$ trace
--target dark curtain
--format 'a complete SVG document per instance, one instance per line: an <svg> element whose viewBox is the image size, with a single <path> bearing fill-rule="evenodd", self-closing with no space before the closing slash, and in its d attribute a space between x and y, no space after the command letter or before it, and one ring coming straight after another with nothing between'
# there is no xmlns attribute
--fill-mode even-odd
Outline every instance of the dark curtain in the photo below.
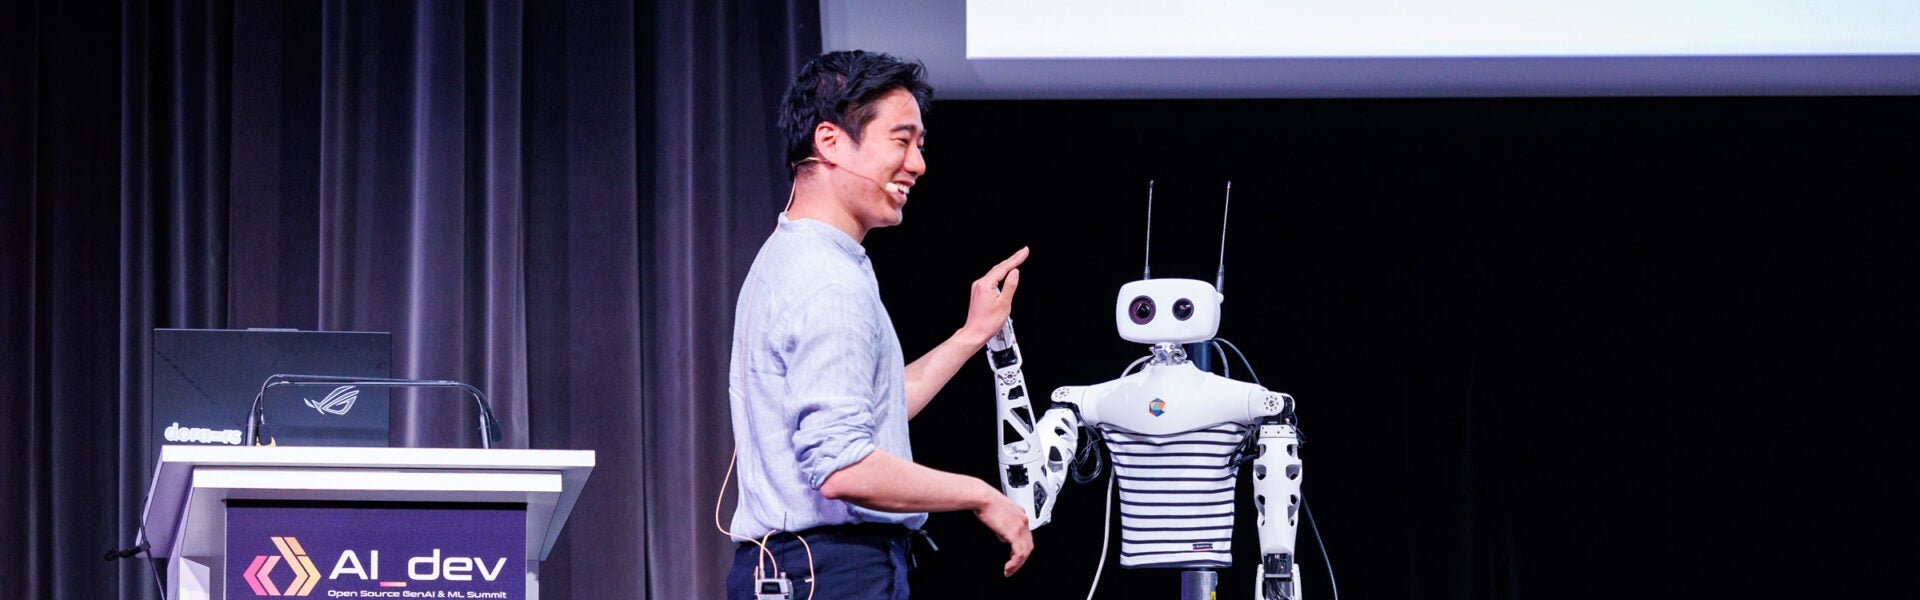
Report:
<svg viewBox="0 0 1920 600"><path fill-rule="evenodd" d="M599 464L540 578L549 598L717 598L731 544L708 525L726 461L725 344L736 287L787 191L772 107L800 62L820 49L815 2L474 2L13 2L0 12L0 163L0 396L9 415L0 433L0 594L25 598L153 598L153 577L142 561L103 562L103 551L132 543L151 469L144 408L153 327L272 328L390 331L396 376L461 379L486 389L510 447L593 449ZM391 408L397 445L475 448L468 405L398 394Z"/></svg>

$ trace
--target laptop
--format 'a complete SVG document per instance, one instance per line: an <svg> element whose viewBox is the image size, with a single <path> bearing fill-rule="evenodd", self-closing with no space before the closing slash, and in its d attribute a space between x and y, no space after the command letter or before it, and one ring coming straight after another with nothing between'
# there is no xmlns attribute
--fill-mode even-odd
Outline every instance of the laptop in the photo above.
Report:
<svg viewBox="0 0 1920 600"><path fill-rule="evenodd" d="M326 375L391 378L392 338L388 332L335 332L276 329L215 330L211 329L154 329L152 340L149 460L157 460L161 444L242 445L248 412L265 379L276 374ZM269 391L263 401L267 433L276 446L389 446L388 389L343 385L339 386L282 386Z"/></svg>

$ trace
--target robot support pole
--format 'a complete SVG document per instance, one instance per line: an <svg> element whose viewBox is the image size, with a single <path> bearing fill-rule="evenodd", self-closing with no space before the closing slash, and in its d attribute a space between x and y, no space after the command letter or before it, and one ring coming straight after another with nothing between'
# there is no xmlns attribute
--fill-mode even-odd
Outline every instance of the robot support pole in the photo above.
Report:
<svg viewBox="0 0 1920 600"><path fill-rule="evenodd" d="M1301 505L1302 461L1299 455L1299 434L1293 423L1293 397L1282 394L1285 407L1281 415L1263 420L1259 427L1257 456L1254 460L1253 480L1261 554L1256 580L1256 597L1266 600L1300 600L1302 587L1295 561L1295 550Z"/></svg>
<svg viewBox="0 0 1920 600"><path fill-rule="evenodd" d="M1023 373L1023 359L1009 319L986 346L985 353L994 372L997 401L999 474L1003 493L1026 511L1030 528L1037 528L1049 522L1052 509L1067 475L1066 463L1077 451L1079 419L1069 407L1053 407L1036 422Z"/></svg>

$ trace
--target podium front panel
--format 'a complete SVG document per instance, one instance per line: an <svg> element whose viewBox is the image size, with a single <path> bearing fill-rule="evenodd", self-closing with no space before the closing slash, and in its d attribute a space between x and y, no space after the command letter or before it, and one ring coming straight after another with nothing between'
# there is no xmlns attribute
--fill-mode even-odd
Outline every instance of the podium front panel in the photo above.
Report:
<svg viewBox="0 0 1920 600"><path fill-rule="evenodd" d="M527 597L526 529L527 505L515 503L348 502L235 500L226 502L225 597L231 599L290 597L325 598L447 598L519 600Z"/></svg>

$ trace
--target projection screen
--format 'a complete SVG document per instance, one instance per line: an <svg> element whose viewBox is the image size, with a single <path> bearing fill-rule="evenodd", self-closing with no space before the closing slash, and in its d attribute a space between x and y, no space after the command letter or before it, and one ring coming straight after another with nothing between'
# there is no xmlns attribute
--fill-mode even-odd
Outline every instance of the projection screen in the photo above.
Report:
<svg viewBox="0 0 1920 600"><path fill-rule="evenodd" d="M1920 1L1912 0L1160 0L821 0L823 42L827 49L864 48L915 57L927 63L943 98L1162 98L1743 95L1875 95L1920 93Z"/></svg>

